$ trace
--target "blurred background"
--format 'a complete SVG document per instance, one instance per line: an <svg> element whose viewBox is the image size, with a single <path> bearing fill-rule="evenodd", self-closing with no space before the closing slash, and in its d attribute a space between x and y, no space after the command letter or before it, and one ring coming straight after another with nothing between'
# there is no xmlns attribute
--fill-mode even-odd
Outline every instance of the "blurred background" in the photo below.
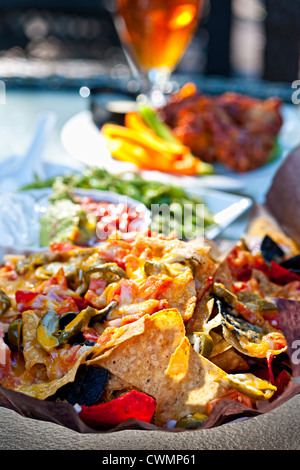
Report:
<svg viewBox="0 0 300 470"><path fill-rule="evenodd" d="M131 73L117 35L112 18L114 7L114 0L86 0L82 2L75 0L0 0L0 78L5 80L13 86L45 85L54 88L96 84L106 77L123 80L130 80ZM274 82L290 83L299 77L299 62L300 0L205 0L204 12L196 33L175 72L204 77L233 77L252 80L263 79Z"/></svg>

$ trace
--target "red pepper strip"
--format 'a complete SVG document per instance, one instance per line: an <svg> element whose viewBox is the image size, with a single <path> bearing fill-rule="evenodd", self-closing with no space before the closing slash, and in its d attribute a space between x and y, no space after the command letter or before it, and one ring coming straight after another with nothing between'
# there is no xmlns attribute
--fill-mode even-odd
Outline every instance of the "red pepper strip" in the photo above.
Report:
<svg viewBox="0 0 300 470"><path fill-rule="evenodd" d="M88 425L92 427L97 427L107 424L112 425L116 425L121 423L128 419L132 418L146 422L150 422L154 414L156 406L156 400L145 394L132 390L132 391L109 402L105 403L99 403L99 404L87 407L82 405L79 414L80 418Z"/></svg>
<svg viewBox="0 0 300 470"><path fill-rule="evenodd" d="M269 322L273 327L279 330L281 329L280 324L280 319L279 312L275 311L265 311L267 312L263 312L263 316L264 320Z"/></svg>
<svg viewBox="0 0 300 470"><path fill-rule="evenodd" d="M300 281L300 276L293 272L279 265L273 261L271 261L270 270L270 279L274 282L281 285L287 284L287 283L295 281Z"/></svg>
<svg viewBox="0 0 300 470"><path fill-rule="evenodd" d="M288 385L291 380L291 376L286 370L282 370L276 378L275 383L275 384L277 388L276 395L281 395Z"/></svg>
<svg viewBox="0 0 300 470"><path fill-rule="evenodd" d="M252 402L251 398L235 390L219 398L213 400L208 403L207 403L206 407L208 415L210 414L214 406L221 401L225 399L231 399L235 401L239 402L249 407L249 408L253 408Z"/></svg>
<svg viewBox="0 0 300 470"><path fill-rule="evenodd" d="M25 311L29 309L33 300L40 294L30 291L18 291L15 293L15 297L17 305L18 310L21 312Z"/></svg>
<svg viewBox="0 0 300 470"><path fill-rule="evenodd" d="M272 360L274 359L274 355L273 355L270 353L268 353L266 357L267 361L268 370L269 376L269 382L273 385L275 385L275 381L273 372L272 367Z"/></svg>
<svg viewBox="0 0 300 470"><path fill-rule="evenodd" d="M199 296L197 300L200 301L209 290L212 286L214 282L214 278L213 276L209 276L206 281L206 284L202 291L201 291Z"/></svg>
<svg viewBox="0 0 300 470"><path fill-rule="evenodd" d="M87 308L89 304L82 298L81 297L77 297L73 296L72 299L76 305L77 309L80 311L81 311L86 308Z"/></svg>

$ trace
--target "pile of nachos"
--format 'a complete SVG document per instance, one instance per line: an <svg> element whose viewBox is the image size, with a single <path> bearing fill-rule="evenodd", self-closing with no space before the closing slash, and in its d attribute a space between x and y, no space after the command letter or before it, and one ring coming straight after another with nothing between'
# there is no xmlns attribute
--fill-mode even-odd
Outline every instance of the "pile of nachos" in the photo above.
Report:
<svg viewBox="0 0 300 470"><path fill-rule="evenodd" d="M122 423L131 418L161 427L196 428L203 425L216 405L223 400L234 400L253 410L259 409L282 394L291 379L291 366L286 339L281 329L275 297L299 298L300 275L291 268L298 252L295 246L264 235L254 250L243 239L222 258L210 243L195 241L183 241L172 237L114 233L105 241L95 246L84 247L62 242L52 243L47 250L27 256L6 255L0 271L0 386L42 401L65 402L73 405L80 419L90 427L100 429Z"/></svg>

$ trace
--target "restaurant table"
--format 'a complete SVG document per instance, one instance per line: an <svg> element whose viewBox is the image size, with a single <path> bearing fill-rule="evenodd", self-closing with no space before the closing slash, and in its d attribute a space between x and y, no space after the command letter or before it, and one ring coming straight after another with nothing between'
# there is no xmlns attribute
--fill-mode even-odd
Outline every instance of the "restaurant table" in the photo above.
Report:
<svg viewBox="0 0 300 470"><path fill-rule="evenodd" d="M100 449L107 450L117 449L122 450L159 450L250 449L300 449L300 397L297 396L275 410L263 415L237 422L224 424L217 428L179 433L134 430L103 434L80 434L56 424L26 418L9 409L0 408L0 449L7 450L77 450ZM83 164L73 159L62 145L60 135L64 124L74 115L88 109L88 100L81 95L78 89L60 90L21 89L6 89L6 104L0 104L0 117L1 121L0 132L0 161L11 154L22 154L29 145L39 115L45 112L55 112L55 124L44 149L43 159L50 164L48 177L71 168L77 172L83 168Z"/></svg>

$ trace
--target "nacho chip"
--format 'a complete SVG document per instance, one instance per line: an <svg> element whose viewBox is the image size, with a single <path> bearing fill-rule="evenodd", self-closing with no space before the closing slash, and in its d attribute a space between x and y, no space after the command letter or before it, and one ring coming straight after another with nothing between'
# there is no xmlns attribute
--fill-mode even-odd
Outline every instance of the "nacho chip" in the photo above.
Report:
<svg viewBox="0 0 300 470"><path fill-rule="evenodd" d="M214 276L214 282L216 282L220 283L224 285L226 289L231 290L232 288L233 280L231 271L227 260L225 258L220 264L216 270Z"/></svg>
<svg viewBox="0 0 300 470"><path fill-rule="evenodd" d="M194 277L191 270L187 270L173 279L171 284L162 291L161 297L166 300L167 300L171 308L176 308L180 313L182 317L184 322L187 322L193 315L196 303L196 295L195 282Z"/></svg>
<svg viewBox="0 0 300 470"><path fill-rule="evenodd" d="M206 404L210 401L219 397L225 394L229 387L222 379L227 375L224 372L208 360L196 353L185 336L172 356L161 383L161 386L156 396L157 406L155 417L155 421L157 425L162 425L166 423L168 419L172 419L177 420L189 414L200 413L206 413Z"/></svg>
<svg viewBox="0 0 300 470"><path fill-rule="evenodd" d="M167 309L148 316L143 317L144 323L144 330L142 334L137 335L130 337L99 357L93 363L105 368L118 377L144 392L155 398L157 394L164 376L164 372L168 365L171 356L185 335L184 325L180 313L175 309Z"/></svg>
<svg viewBox="0 0 300 470"><path fill-rule="evenodd" d="M66 374L59 378L54 380L37 383L26 385L22 385L15 388L15 390L30 396L40 399L44 400L50 396L54 395L59 388L66 384L74 381L78 369L80 365L84 363L86 358L91 352L91 347L82 346L76 362L70 370Z"/></svg>
<svg viewBox="0 0 300 470"><path fill-rule="evenodd" d="M208 289L210 285L211 280L215 273L218 266L210 257L209 253L211 252L207 249L202 252L201 264L197 265L195 268L195 283L197 295L197 299L201 299Z"/></svg>
<svg viewBox="0 0 300 470"><path fill-rule="evenodd" d="M40 320L40 313L33 310L28 310L22 313L22 323L23 327L22 331L23 337L23 352L25 363L25 367L27 371L28 371L37 365L44 365L46 368L48 361L48 354L39 344L36 339L36 331L38 324Z"/></svg>
<svg viewBox="0 0 300 470"><path fill-rule="evenodd" d="M186 333L188 334L197 331L202 331L205 324L210 317L211 316L214 304L214 300L207 292L200 301L197 301L194 312L192 316L186 325Z"/></svg>
<svg viewBox="0 0 300 470"><path fill-rule="evenodd" d="M209 358L214 364L223 370L228 373L235 371L244 371L249 369L250 367L249 365L243 357L237 353L233 347L232 347L223 352L213 356Z"/></svg>
<svg viewBox="0 0 300 470"><path fill-rule="evenodd" d="M133 385L129 384L115 375L109 372L109 376L101 398L101 401L106 402L110 401L114 399L118 396L122 395L129 392L133 389Z"/></svg>
<svg viewBox="0 0 300 470"><path fill-rule="evenodd" d="M247 229L245 238L247 243L251 241L256 239L260 241L266 236L264 235L269 235L274 241L284 247L285 251L291 255L299 253L299 249L297 245L282 229L279 225L277 221L266 211L264 207L260 207L256 206L253 210L251 218Z"/></svg>
<svg viewBox="0 0 300 470"><path fill-rule="evenodd" d="M150 315L146 315L134 322L117 328L106 328L103 333L99 338L97 343L93 346L93 357L89 360L89 364L92 364L97 361L100 356L103 357L104 353L110 354L112 351L114 349L129 339L139 335L143 333L145 329L145 322L148 316Z"/></svg>

